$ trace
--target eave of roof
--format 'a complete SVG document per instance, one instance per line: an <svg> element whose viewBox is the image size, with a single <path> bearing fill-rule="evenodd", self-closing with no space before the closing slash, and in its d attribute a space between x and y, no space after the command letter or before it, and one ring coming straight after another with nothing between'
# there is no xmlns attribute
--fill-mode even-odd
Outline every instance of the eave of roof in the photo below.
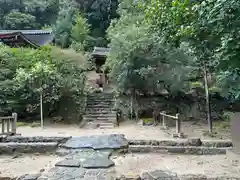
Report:
<svg viewBox="0 0 240 180"><path fill-rule="evenodd" d="M26 42L35 48L37 48L41 46L45 45L51 42L54 38L53 31L51 30L0 30L0 38L4 39L5 38L17 36L19 36Z"/></svg>
<svg viewBox="0 0 240 180"><path fill-rule="evenodd" d="M50 34L54 32L51 30L0 30L0 34L9 34L21 32L23 34L27 34L31 35L32 33L32 35L37 34Z"/></svg>
<svg viewBox="0 0 240 180"><path fill-rule="evenodd" d="M93 56L107 56L109 54L110 50L110 48L98 47L94 47L94 49L92 53Z"/></svg>

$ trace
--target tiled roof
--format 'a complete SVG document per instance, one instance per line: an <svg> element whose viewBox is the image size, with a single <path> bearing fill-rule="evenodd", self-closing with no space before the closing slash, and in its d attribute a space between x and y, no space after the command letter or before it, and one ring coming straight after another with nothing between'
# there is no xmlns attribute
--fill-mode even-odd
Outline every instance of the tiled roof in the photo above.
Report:
<svg viewBox="0 0 240 180"><path fill-rule="evenodd" d="M104 56L108 56L106 55L110 52L110 48L96 47L94 47L94 49L92 53L92 55Z"/></svg>
<svg viewBox="0 0 240 180"><path fill-rule="evenodd" d="M50 30L0 30L0 34L10 34L18 32L20 32L25 35L26 34L50 34L54 31Z"/></svg>
<svg viewBox="0 0 240 180"><path fill-rule="evenodd" d="M22 36L27 42L32 44L33 45L38 46L42 46L48 44L52 42L54 38L54 35L52 30L0 30L0 36L3 35L12 35L10 34L17 35L15 34Z"/></svg>

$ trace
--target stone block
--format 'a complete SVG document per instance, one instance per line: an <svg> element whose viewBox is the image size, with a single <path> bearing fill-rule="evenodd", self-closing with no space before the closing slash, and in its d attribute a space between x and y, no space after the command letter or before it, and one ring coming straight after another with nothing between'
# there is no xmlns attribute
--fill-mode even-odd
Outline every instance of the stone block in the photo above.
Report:
<svg viewBox="0 0 240 180"><path fill-rule="evenodd" d="M64 160L62 161L61 161L55 164L55 166L68 167L80 167L81 166L81 162L78 160Z"/></svg>
<svg viewBox="0 0 240 180"><path fill-rule="evenodd" d="M179 180L179 177L178 179L177 174L170 171L167 171L158 170L148 173L154 180L159 180L157 179L161 180L159 179L164 180ZM148 180L150 180L149 178Z"/></svg>
<svg viewBox="0 0 240 180"><path fill-rule="evenodd" d="M139 175L135 174L128 174L126 175L127 174L123 175L117 178L116 180L141 180L141 177Z"/></svg>
<svg viewBox="0 0 240 180"><path fill-rule="evenodd" d="M51 152L55 152L58 146L58 143L20 143L10 142L8 143L0 143L0 154L5 154L22 153L42 153Z"/></svg>
<svg viewBox="0 0 240 180"><path fill-rule="evenodd" d="M177 146L173 147L167 147L167 151L170 153L180 153L178 154L182 153L185 153L185 147L180 147Z"/></svg>
<svg viewBox="0 0 240 180"><path fill-rule="evenodd" d="M113 134L111 135L102 135L79 137L75 137L68 140L62 147L70 149L80 149L84 148L101 149L117 149L124 148L128 147L128 142L125 138L124 135L118 134Z"/></svg>
<svg viewBox="0 0 240 180"><path fill-rule="evenodd" d="M203 147L202 150L202 154L205 155L213 155L222 154L226 154L226 150L228 149L224 148L210 147Z"/></svg>
<svg viewBox="0 0 240 180"><path fill-rule="evenodd" d="M198 155L202 155L202 147L185 147L185 154L191 154Z"/></svg>
<svg viewBox="0 0 240 180"><path fill-rule="evenodd" d="M189 146L201 146L202 144L202 142L200 138L191 138L187 140L186 145Z"/></svg>
<svg viewBox="0 0 240 180"><path fill-rule="evenodd" d="M86 159L86 160L82 162L82 167L87 168L108 168L112 166L114 166L114 162L109 159L103 158L97 158L93 159Z"/></svg>
<svg viewBox="0 0 240 180"><path fill-rule="evenodd" d="M232 141L230 140L203 140L202 142L202 146L209 147L232 147Z"/></svg>
<svg viewBox="0 0 240 180"><path fill-rule="evenodd" d="M84 176L86 172L86 170L82 168L77 168L59 167L55 167L51 169L45 175L38 178L38 180L61 180L59 179L64 180L84 180Z"/></svg>
<svg viewBox="0 0 240 180"><path fill-rule="evenodd" d="M42 175L40 174L25 174L27 175L23 175L17 178L17 180L36 180Z"/></svg>
<svg viewBox="0 0 240 180"><path fill-rule="evenodd" d="M185 175L180 175L178 176L180 180L207 180L207 176L200 174L187 174Z"/></svg>

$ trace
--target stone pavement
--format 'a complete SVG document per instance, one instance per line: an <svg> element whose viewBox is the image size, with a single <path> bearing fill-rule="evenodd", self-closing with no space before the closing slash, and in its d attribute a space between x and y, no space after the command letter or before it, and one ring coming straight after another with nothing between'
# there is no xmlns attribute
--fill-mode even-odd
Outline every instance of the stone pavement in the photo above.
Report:
<svg viewBox="0 0 240 180"><path fill-rule="evenodd" d="M26 176L17 180L205 180L209 179L214 180L225 180L229 179L240 180L240 177L225 177L209 178L201 174L197 175L186 174L184 175L180 175L170 171L166 171L158 170L151 172L142 173L141 177L138 175L128 175L117 177L117 173L114 168L114 162L110 158L113 152L118 152L122 149L127 149L129 144L123 135L118 135L115 134L111 135L101 135L95 136L75 137L70 139L65 143L61 147L61 152L65 159L55 164L55 166L47 172L41 175L37 176Z"/></svg>
<svg viewBox="0 0 240 180"><path fill-rule="evenodd" d="M99 180L112 180L116 179L116 173L113 168L109 168L114 166L114 162L111 160L109 158L114 150L125 149L123 148L128 148L128 142L123 135L118 135L114 134L112 135L89 136L81 137L75 137L70 139L64 144L61 147L65 149L65 154L64 160L60 161L61 162L56 163L55 167L51 169L45 174L38 178L38 180Z"/></svg>

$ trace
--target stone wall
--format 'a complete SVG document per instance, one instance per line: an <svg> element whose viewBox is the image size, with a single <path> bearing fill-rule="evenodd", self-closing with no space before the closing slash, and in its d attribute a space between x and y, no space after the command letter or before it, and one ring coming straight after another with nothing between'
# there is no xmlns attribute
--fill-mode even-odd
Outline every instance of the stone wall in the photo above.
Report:
<svg viewBox="0 0 240 180"><path fill-rule="evenodd" d="M133 106L134 110L138 112L139 117L152 117L153 108L159 111L165 111L169 114L175 115L176 113L180 113L181 120L197 120L206 119L205 103L205 99L192 96L188 95L189 96L181 97L156 96L139 96L133 99ZM222 115L228 104L221 99L212 97L211 100L211 105L212 117L215 119L220 119ZM121 95L123 96L118 97L116 103L116 108L120 110L125 118L127 117L130 112L131 106L131 96Z"/></svg>

